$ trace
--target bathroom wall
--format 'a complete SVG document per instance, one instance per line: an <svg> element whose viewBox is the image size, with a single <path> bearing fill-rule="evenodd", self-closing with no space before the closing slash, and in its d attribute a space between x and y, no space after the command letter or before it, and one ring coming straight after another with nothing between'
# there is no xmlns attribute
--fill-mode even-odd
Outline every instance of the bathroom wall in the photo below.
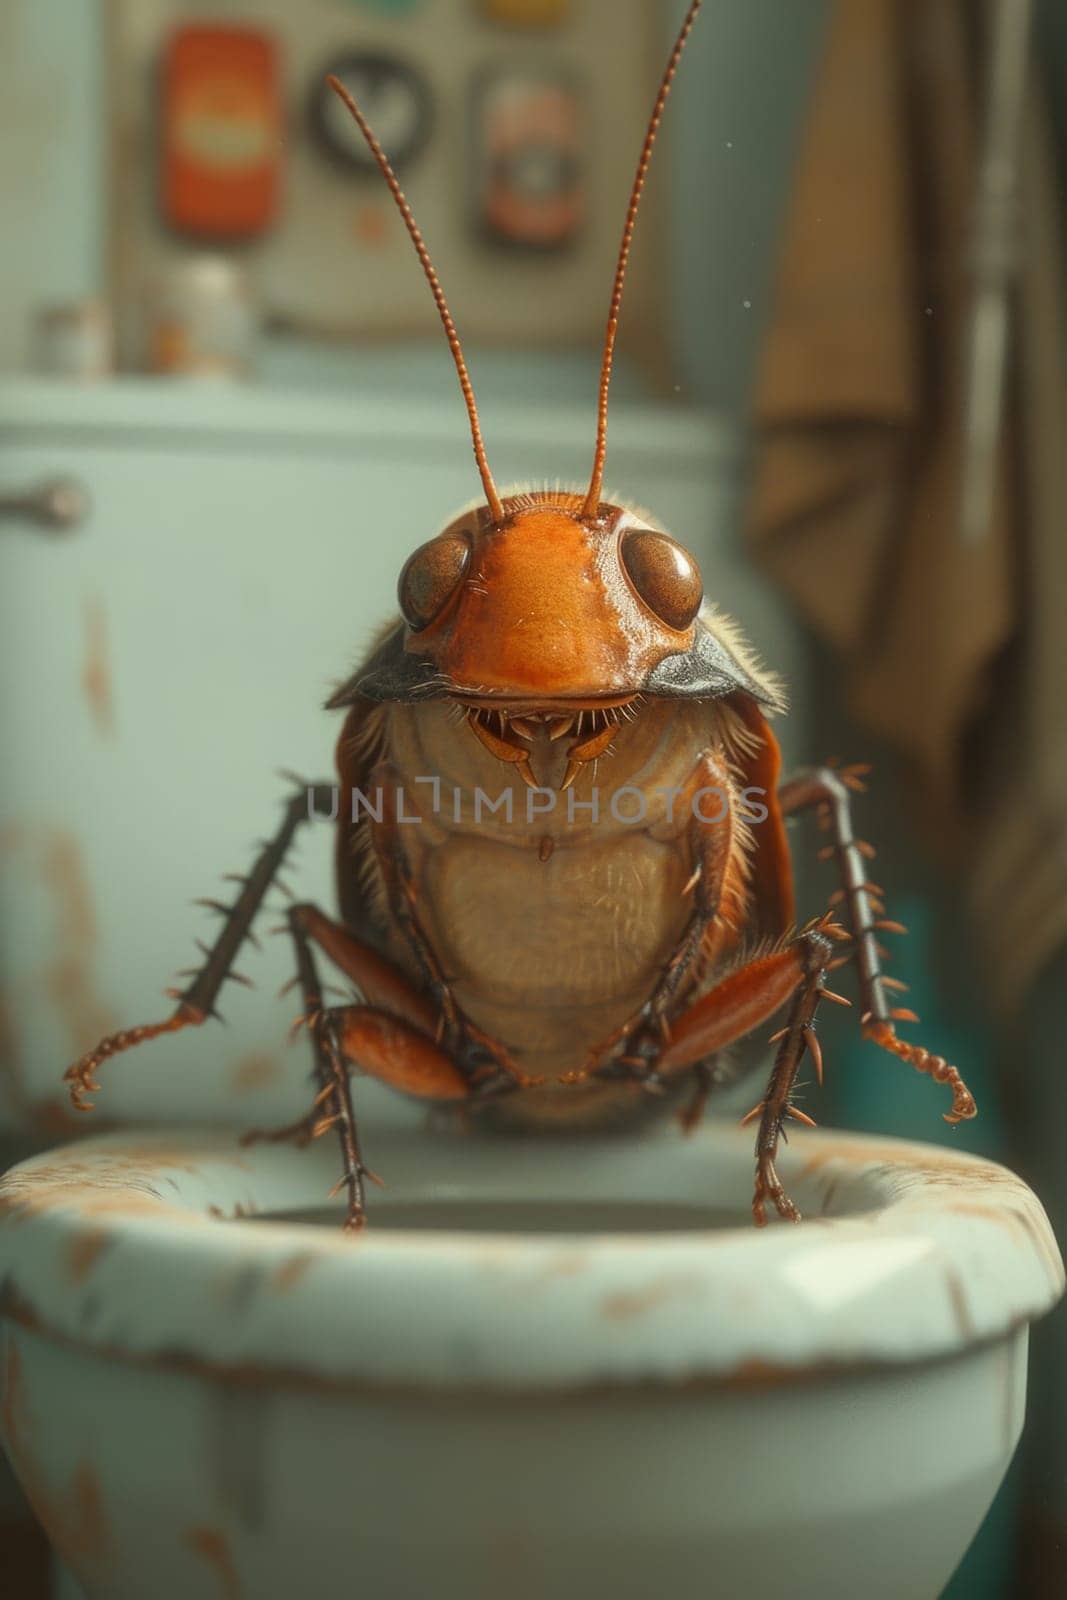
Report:
<svg viewBox="0 0 1067 1600"><path fill-rule="evenodd" d="M694 31L683 70L699 90L679 93L672 104L673 128L668 126L671 202L668 218L673 350L678 379L693 396L732 415L741 415L765 322L781 204L791 175L797 128L804 108L828 10L827 0L707 0L699 27ZM672 24L681 9L671 7Z"/></svg>
<svg viewBox="0 0 1067 1600"><path fill-rule="evenodd" d="M103 284L105 256L104 67L104 0L5 0L0 7L0 201L4 210L0 256L0 371L25 365L29 356L27 333L32 308L36 303L75 298L98 292Z"/></svg>
<svg viewBox="0 0 1067 1600"><path fill-rule="evenodd" d="M741 408L762 324L780 199L788 180L793 137L826 10L826 0L708 0L685 67L691 90L676 97L659 156L666 231L672 361L676 382L698 399L735 414ZM105 30L108 0L5 0L0 9L0 189L5 213L4 248L0 255L0 371L25 366L29 356L27 326L33 303L100 292L105 284L107 200ZM682 14L680 0L664 5L664 42ZM287 352L286 376L304 376L299 353ZM223 15L227 7L218 1L189 11ZM586 0L609 17L612 0ZM616 241L604 240L606 264Z"/></svg>
<svg viewBox="0 0 1067 1600"><path fill-rule="evenodd" d="M667 217L672 346L678 378L696 397L736 414L743 403L763 324L780 198L789 177L795 132L827 12L827 0L706 0L704 20L694 36L685 69L702 91L677 96L661 154L672 199ZM0 192L4 207L4 247L0 254L0 371L25 364L27 315L32 301L89 294L103 286L106 245L106 164L104 158L104 50L106 0L5 0L0 9ZM1037 50L1052 87L1051 108L1063 145L1067 143L1067 17L1060 0L1038 0ZM664 37L673 29L681 1L665 9Z"/></svg>

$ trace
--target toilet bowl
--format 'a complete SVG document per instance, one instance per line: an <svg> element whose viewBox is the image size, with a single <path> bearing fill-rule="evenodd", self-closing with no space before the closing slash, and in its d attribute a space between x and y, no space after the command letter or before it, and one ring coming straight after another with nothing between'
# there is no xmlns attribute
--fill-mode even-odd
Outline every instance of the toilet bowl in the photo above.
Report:
<svg viewBox="0 0 1067 1600"><path fill-rule="evenodd" d="M362 1236L344 1236L329 1201L337 1156L327 1139L304 1151L189 1130L104 1135L24 1162L0 1182L0 1379L4 1444L43 1526L88 1596L132 1600L337 1600L338 1595L455 1600L745 1596L747 1600L933 1600L974 1535L1009 1463L1023 1423L1028 1323L1056 1303L1065 1278L1043 1208L1019 1178L989 1162L920 1145L818 1133L794 1138L780 1166L808 1221L754 1230L747 1216L753 1158L748 1133L712 1123L688 1140L668 1128L634 1142L532 1142L395 1132L374 1139L373 1163L388 1179Z"/></svg>

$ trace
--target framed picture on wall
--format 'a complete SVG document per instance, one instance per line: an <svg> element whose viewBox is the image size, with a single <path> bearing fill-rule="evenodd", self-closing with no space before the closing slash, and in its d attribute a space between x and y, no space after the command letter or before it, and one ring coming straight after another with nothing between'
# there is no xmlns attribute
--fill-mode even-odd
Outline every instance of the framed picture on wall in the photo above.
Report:
<svg viewBox="0 0 1067 1600"><path fill-rule="evenodd" d="M320 95L326 71L347 60L398 158L400 176L468 341L517 347L593 348L600 342L623 212L663 55L669 20L659 0L588 0L563 8L552 28L504 27L472 0L445 0L400 10L325 0L231 0L215 59L202 49L197 80L184 82L183 113L175 118L166 78L176 32L189 24L186 0L107 0L112 153L110 254L112 284L129 354L132 314L170 265L205 249L233 257L248 274L266 327L336 343L425 337L431 332L424 283L410 257L410 244L379 174L357 155L343 158L345 132ZM656 212L663 186L652 185L631 270L625 339L646 366L658 363L663 280ZM177 218L166 200L168 163L195 167L251 205L251 167L259 162L257 223L228 238L224 228L197 232L197 196ZM241 30L274 65L254 93L249 69L228 72L225 37L236 61ZM263 156L274 118L277 144Z"/></svg>

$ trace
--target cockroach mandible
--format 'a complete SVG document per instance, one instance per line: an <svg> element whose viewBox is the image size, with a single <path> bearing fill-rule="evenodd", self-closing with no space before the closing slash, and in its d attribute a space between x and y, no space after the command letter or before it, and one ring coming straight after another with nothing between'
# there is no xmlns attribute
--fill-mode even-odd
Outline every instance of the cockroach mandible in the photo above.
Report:
<svg viewBox="0 0 1067 1600"><path fill-rule="evenodd" d="M735 626L705 602L698 567L684 548L633 506L602 501L608 394L620 302L637 209L667 95L702 0L693 0L667 64L644 139L617 259L604 345L593 470L585 491L498 492L490 471L463 352L428 251L383 150L347 90L331 79L370 148L405 222L439 310L466 402L484 501L461 513L408 560L399 579L400 613L328 705L347 710L337 754L342 793L364 796L365 808L339 807L336 862L341 921L300 903L287 914L319 1087L310 1112L290 1133L303 1138L338 1129L350 1228L363 1225L365 1178L348 1080L353 1066L407 1093L505 1127L574 1127L627 1121L690 1092L682 1123L694 1126L727 1046L788 1007L766 1094L745 1120L758 1120L753 1216L763 1223L768 1200L789 1220L800 1216L774 1169L785 1119L811 1120L792 1103L797 1071L806 1052L823 1075L814 1024L837 940L848 940L858 973L863 1031L879 1045L952 1088L951 1122L975 1115L975 1104L954 1066L897 1036L894 1022L914 1016L891 1003L894 983L880 972L879 931L891 930L850 819L850 790L861 786L857 769L810 768L780 783L778 747L766 718L783 707L777 682L757 664ZM301 822L333 793L325 784L296 794L225 915L220 934L168 1020L108 1036L67 1072L75 1105L85 1108L101 1062L142 1041L206 1021ZM821 814L841 879L832 911L796 929L785 817L810 808ZM421 805L415 779L429 775L449 795L497 796L476 821L460 808L435 808L420 827L401 827L401 805ZM642 819L595 810L597 766L609 759L615 792L637 793ZM329 957L359 991L355 1004L325 1005L312 947ZM745 804L754 791L765 797L759 814Z"/></svg>

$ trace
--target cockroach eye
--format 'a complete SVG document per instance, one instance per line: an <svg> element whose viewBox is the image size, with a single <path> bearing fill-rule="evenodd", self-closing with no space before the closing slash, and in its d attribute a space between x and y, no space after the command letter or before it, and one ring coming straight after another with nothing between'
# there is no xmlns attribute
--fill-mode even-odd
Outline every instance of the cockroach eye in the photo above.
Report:
<svg viewBox="0 0 1067 1600"><path fill-rule="evenodd" d="M633 529L624 536L621 547L621 559L626 574L639 597L657 617L673 629L681 631L689 627L699 610L703 596L703 585L696 563L685 549L666 534L654 530Z"/></svg>
<svg viewBox="0 0 1067 1600"><path fill-rule="evenodd" d="M441 612L465 575L470 559L469 540L461 534L451 533L437 537L415 551L402 569L398 584L398 599L402 614L412 629L418 631L429 625Z"/></svg>

